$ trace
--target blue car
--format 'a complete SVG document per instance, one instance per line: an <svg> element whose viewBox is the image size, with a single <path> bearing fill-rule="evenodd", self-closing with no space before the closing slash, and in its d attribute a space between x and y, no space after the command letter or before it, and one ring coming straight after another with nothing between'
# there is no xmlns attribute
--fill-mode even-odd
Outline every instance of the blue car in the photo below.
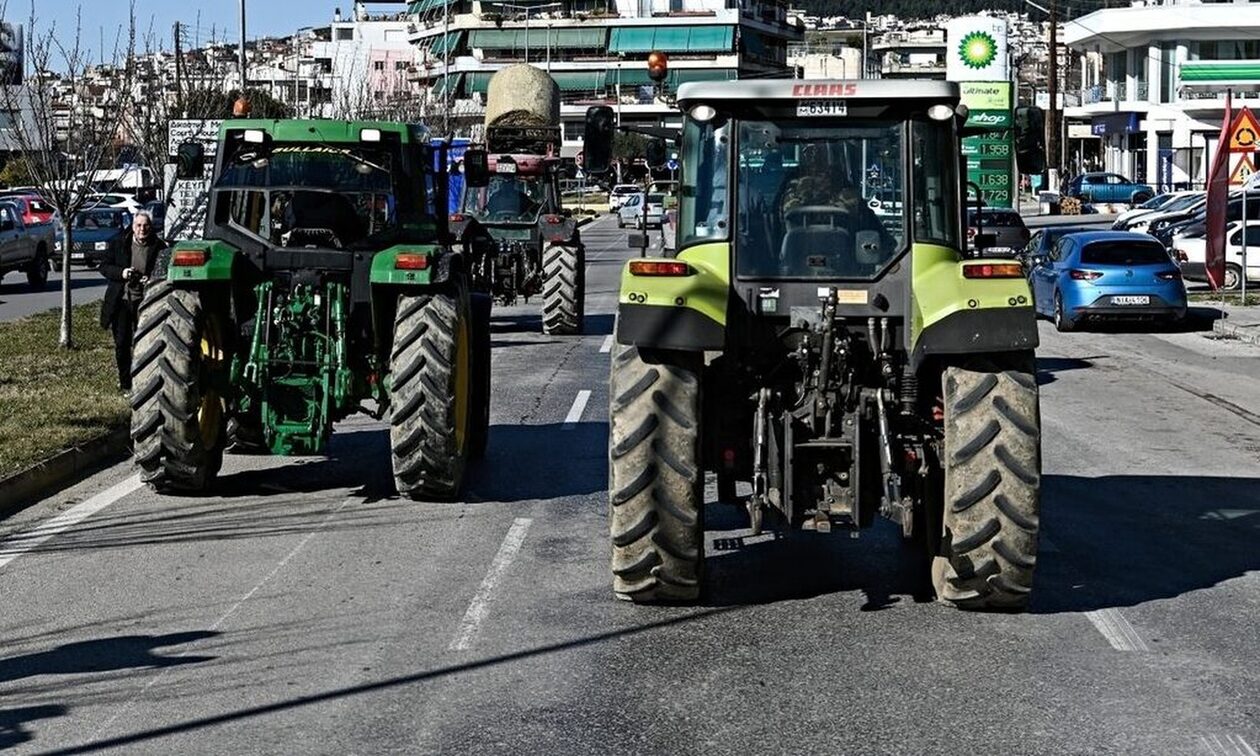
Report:
<svg viewBox="0 0 1260 756"><path fill-rule="evenodd" d="M1029 276L1037 313L1052 318L1058 331L1071 331L1087 319L1130 318L1155 319L1176 323L1184 319L1187 308L1187 298L1179 267L1160 243L1145 234L1108 231L1069 234L1059 239L1046 257L1039 256L1032 258Z"/></svg>
<svg viewBox="0 0 1260 756"><path fill-rule="evenodd" d="M1067 196L1079 198L1085 203L1114 203L1140 205L1155 196L1156 192L1151 186L1134 182L1120 175L1111 173L1087 173L1075 177L1068 182L1063 192Z"/></svg>

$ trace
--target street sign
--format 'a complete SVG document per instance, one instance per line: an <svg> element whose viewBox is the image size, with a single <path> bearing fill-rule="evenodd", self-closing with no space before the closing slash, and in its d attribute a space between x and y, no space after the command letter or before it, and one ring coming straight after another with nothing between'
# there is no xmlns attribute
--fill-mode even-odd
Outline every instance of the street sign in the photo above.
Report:
<svg viewBox="0 0 1260 756"><path fill-rule="evenodd" d="M1229 152L1254 153L1260 146L1260 124L1252 113L1249 108L1244 107L1235 119L1230 129Z"/></svg>
<svg viewBox="0 0 1260 756"><path fill-rule="evenodd" d="M1230 185L1244 185L1256 172L1256 166L1250 153L1244 153L1239 160L1238 164L1231 174L1229 181Z"/></svg>
<svg viewBox="0 0 1260 756"><path fill-rule="evenodd" d="M672 158L667 161L666 166L671 172L678 169L679 165L678 161Z"/></svg>

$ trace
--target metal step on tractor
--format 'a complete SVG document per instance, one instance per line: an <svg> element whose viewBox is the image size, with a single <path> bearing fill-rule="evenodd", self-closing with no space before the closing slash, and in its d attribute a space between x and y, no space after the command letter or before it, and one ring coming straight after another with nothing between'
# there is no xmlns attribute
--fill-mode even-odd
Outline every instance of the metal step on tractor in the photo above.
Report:
<svg viewBox="0 0 1260 756"><path fill-rule="evenodd" d="M161 491L204 490L214 482L226 450L293 455L319 454L326 448L335 422L361 410L389 420L393 477L399 493L415 499L447 499L460 494L468 460L484 453L488 426L490 365L489 298L475 294L466 254L452 242L448 226L444 156L423 127L403 123L242 119L225 122L219 133L203 239L176 244L160 281L150 287L141 305L135 347L131 433L143 481ZM191 141L180 147L177 175L186 181L202 178L205 146Z"/></svg>
<svg viewBox="0 0 1260 756"><path fill-rule="evenodd" d="M667 257L632 259L623 271L610 376L610 510L613 588L617 597L638 602L697 600L703 589L706 473L715 475L718 500L745 506L753 533L767 526L790 532L852 532L872 526L877 514L890 519L917 545L925 579L942 601L968 609L1019 610L1029 602L1037 556L1041 462L1039 397L1033 357L1038 338L1030 291L1018 261L969 257L964 232L960 142L967 119L957 85L943 82L767 80L686 84L679 89L681 178L676 252ZM606 107L588 112L585 152L588 170L600 170L609 159L613 117ZM1041 171L1040 111L1022 108L1016 114L1018 156L1023 172ZM900 212L875 214L864 191L868 165L886 166L878 191Z"/></svg>
<svg viewBox="0 0 1260 756"><path fill-rule="evenodd" d="M549 74L528 64L516 64L497 71L488 83L484 146L468 150L464 155L464 185L459 212L452 215L452 228L456 238L464 239L477 256L472 270L474 285L507 307L539 296L542 300L542 332L549 334L579 334L583 332L585 287L585 251L576 221L561 203L561 178L571 177L577 166L564 164L560 158L559 88Z"/></svg>

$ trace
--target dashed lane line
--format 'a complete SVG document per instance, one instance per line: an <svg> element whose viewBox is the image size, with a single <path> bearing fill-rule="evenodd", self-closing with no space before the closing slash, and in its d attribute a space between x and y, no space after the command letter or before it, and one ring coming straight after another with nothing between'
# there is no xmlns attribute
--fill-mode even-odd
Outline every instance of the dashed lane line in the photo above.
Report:
<svg viewBox="0 0 1260 756"><path fill-rule="evenodd" d="M472 600L449 647L453 651L465 651L471 648L479 629L488 615L490 604L497 587L519 552L532 522L530 518L517 518L513 523L492 562L489 569Z"/></svg>
<svg viewBox="0 0 1260 756"><path fill-rule="evenodd" d="M1150 649L1133 627L1118 609L1111 608L1085 612L1085 616L1104 637L1115 650L1128 652L1146 652Z"/></svg>
<svg viewBox="0 0 1260 756"><path fill-rule="evenodd" d="M607 354L612 351L614 340L614 336L610 334L605 337L605 338L601 346L600 351L601 354Z"/></svg>
<svg viewBox="0 0 1260 756"><path fill-rule="evenodd" d="M1206 752L1215 756L1260 756L1257 752L1241 735L1221 735L1200 736L1199 741Z"/></svg>
<svg viewBox="0 0 1260 756"><path fill-rule="evenodd" d="M0 543L0 568L4 567L21 556L33 551L46 542L58 535L72 528L141 488L143 484L138 476L132 476L77 505L31 530L14 535Z"/></svg>
<svg viewBox="0 0 1260 756"><path fill-rule="evenodd" d="M580 390L564 421L562 428L564 430L573 430L581 420L586 408L592 393L590 390Z"/></svg>

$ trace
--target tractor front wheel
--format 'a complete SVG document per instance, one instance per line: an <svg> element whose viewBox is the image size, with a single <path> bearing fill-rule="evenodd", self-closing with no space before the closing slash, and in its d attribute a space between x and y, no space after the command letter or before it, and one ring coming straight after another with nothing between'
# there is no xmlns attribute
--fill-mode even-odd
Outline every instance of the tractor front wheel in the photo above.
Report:
<svg viewBox="0 0 1260 756"><path fill-rule="evenodd" d="M418 500L448 500L457 497L462 489L465 470L473 443L475 380L474 339L470 298L466 288L459 286L443 292L400 295L395 319L390 381L392 471L399 494Z"/></svg>
<svg viewBox="0 0 1260 756"><path fill-rule="evenodd" d="M219 392L229 366L224 337L227 332L221 317L208 305L209 294L178 288L163 280L150 287L139 309L132 374L133 385L131 435L142 480L158 491L200 491L208 487L219 471L227 438L224 401Z"/></svg>
<svg viewBox="0 0 1260 756"><path fill-rule="evenodd" d="M675 602L697 600L701 590L704 553L703 501L704 476L701 464L701 355L617 346L612 357L609 448L610 460L609 480L613 586L616 597L636 602Z"/></svg>
<svg viewBox="0 0 1260 756"><path fill-rule="evenodd" d="M546 250L544 256L544 272L543 331L547 334L571 335L583 333L585 280L584 248L579 245L571 246L553 245Z"/></svg>
<svg viewBox="0 0 1260 756"><path fill-rule="evenodd" d="M943 529L932 567L933 586L939 599L963 609L990 610L1023 610L1031 594L1037 554L1041 473L1041 443L1039 397L1033 357L1029 355L997 364L983 359L964 367L948 367L943 375L944 411L943 495L940 501Z"/></svg>

